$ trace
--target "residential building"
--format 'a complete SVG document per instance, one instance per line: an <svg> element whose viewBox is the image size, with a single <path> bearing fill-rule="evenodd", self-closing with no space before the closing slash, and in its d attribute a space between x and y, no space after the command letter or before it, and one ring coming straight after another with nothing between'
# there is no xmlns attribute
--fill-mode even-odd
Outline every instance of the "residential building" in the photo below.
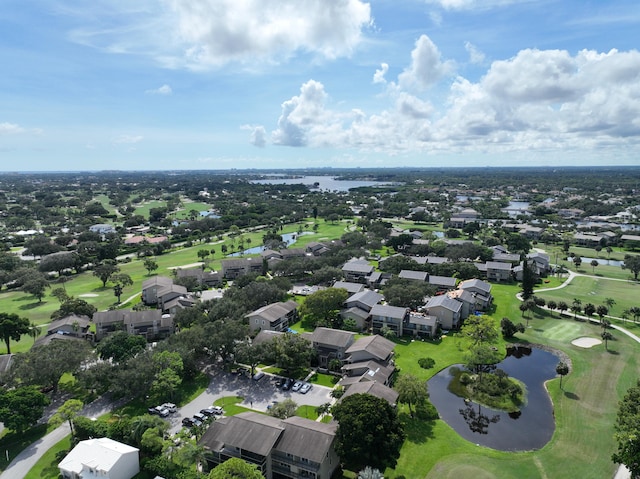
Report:
<svg viewBox="0 0 640 479"><path fill-rule="evenodd" d="M250 258L228 259L221 260L222 278L231 280L244 275L252 273L261 274L263 269L263 262L261 257L248 257Z"/></svg>
<svg viewBox="0 0 640 479"><path fill-rule="evenodd" d="M359 283L366 283L366 279L370 274L374 272L374 267L365 261L357 260L353 260L355 261L350 261L344 264L342 268L342 271L345 281Z"/></svg>
<svg viewBox="0 0 640 479"><path fill-rule="evenodd" d="M365 336L357 340L346 350L347 360L348 363L365 362L372 360L376 361L382 364L388 364L392 359L394 352L395 343L379 335L375 335Z"/></svg>
<svg viewBox="0 0 640 479"><path fill-rule="evenodd" d="M374 333L380 333L385 327L391 330L400 338L403 334L403 324L408 320L409 308L398 307L389 305L375 304L370 312L371 326Z"/></svg>
<svg viewBox="0 0 640 479"><path fill-rule="evenodd" d="M389 386L375 381L358 381L358 382L345 386L345 392L341 399L354 394L369 394L385 400L391 405L396 407L399 394Z"/></svg>
<svg viewBox="0 0 640 479"><path fill-rule="evenodd" d="M155 276L142 282L142 302L147 305L154 305L158 304L160 295L159 292L161 292L167 288L171 288L174 284L171 278L163 276Z"/></svg>
<svg viewBox="0 0 640 479"><path fill-rule="evenodd" d="M131 479L140 472L139 461L139 450L133 447L105 437L80 441L58 465L61 477L65 479Z"/></svg>
<svg viewBox="0 0 640 479"><path fill-rule="evenodd" d="M453 299L446 295L439 295L429 299L424 308L427 315L436 317L441 326L445 330L449 330L460 327L461 315L462 303Z"/></svg>
<svg viewBox="0 0 640 479"><path fill-rule="evenodd" d="M114 310L98 312L94 313L93 320L96 327L96 340L100 340L110 333L118 331L125 331L132 334L145 336L149 340L161 339L167 337L175 332L173 318L169 315L163 315L161 311L157 310L144 310L140 311L124 310Z"/></svg>
<svg viewBox="0 0 640 479"><path fill-rule="evenodd" d="M486 276L489 281L500 282L508 282L512 280L512 275L511 271L512 267L511 264L507 263L491 261L486 261Z"/></svg>
<svg viewBox="0 0 640 479"><path fill-rule="evenodd" d="M282 332L287 330L289 326L297 321L297 309L299 305L294 301L290 300L286 302L273 303L258 309L244 316L248 319L251 332L266 330L278 331Z"/></svg>
<svg viewBox="0 0 640 479"><path fill-rule="evenodd" d="M342 362L346 359L346 350L354 343L355 333L341 330L322 327L317 327L310 336L309 338L317 355L318 361L318 365L323 368L327 368L332 360L336 359Z"/></svg>
<svg viewBox="0 0 640 479"><path fill-rule="evenodd" d="M339 466L340 460L334 448L336 423L327 424L295 416L283 420L254 412L245 412L232 416L220 418L211 424L198 443L205 448L207 465L209 470L231 458L239 458L256 465L266 479L300 479L305 478L330 479Z"/></svg>
<svg viewBox="0 0 640 479"><path fill-rule="evenodd" d="M428 315L421 313L411 311L408 320L403 327L403 334L421 338L433 338L436 334L438 326L438 322L437 317Z"/></svg>

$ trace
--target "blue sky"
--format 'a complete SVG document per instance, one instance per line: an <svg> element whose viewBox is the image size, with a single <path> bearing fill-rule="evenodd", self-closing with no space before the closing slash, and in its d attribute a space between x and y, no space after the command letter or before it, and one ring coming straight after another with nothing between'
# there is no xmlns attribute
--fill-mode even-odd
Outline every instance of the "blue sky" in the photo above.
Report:
<svg viewBox="0 0 640 479"><path fill-rule="evenodd" d="M75 0L4 0L0 15L0 171L137 170L318 167L640 165L640 4L635 0L323 0Z"/></svg>

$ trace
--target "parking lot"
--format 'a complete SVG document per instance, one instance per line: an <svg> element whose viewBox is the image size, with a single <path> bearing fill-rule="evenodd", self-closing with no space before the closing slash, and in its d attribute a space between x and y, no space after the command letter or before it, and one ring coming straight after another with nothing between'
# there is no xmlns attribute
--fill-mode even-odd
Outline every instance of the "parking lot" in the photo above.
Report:
<svg viewBox="0 0 640 479"><path fill-rule="evenodd" d="M275 377L267 373L259 382L242 375L234 375L230 373L216 371L211 373L211 381L206 391L188 404L178 409L178 411L167 418L171 425L170 432L175 434L183 427L181 422L184 417L191 417L202 409L212 405L219 398L231 396L240 396L245 399L240 405L247 408L262 412L267 411L267 407L275 401L282 401L287 398L291 399L300 406L305 405L318 406L331 401L330 388L314 384L310 391L305 394L289 391L283 391L275 387Z"/></svg>

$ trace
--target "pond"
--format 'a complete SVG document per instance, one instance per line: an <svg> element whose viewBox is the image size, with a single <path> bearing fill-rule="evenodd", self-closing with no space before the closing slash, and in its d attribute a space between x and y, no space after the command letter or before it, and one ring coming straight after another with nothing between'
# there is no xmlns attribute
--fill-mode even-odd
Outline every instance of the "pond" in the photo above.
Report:
<svg viewBox="0 0 640 479"><path fill-rule="evenodd" d="M528 389L527 404L517 413L508 413L489 408L456 396L447 389L452 377L448 368L438 373L427 382L431 401L437 409L442 419L465 439L482 446L504 451L525 451L539 449L549 442L555 429L552 403L544 386L544 382L557 376L555 369L559 361L558 357L551 353L537 348L520 347L509 349L507 357L497 366L508 374L524 383Z"/></svg>
<svg viewBox="0 0 640 479"><path fill-rule="evenodd" d="M303 232L301 233L285 233L281 235L284 243L289 246L296 242L296 239L300 236L314 233L310 232ZM252 254L259 254L264 250L264 246L260 245L262 246L258 246L243 250L242 252L238 252L226 255L230 257L235 257L247 255Z"/></svg>
<svg viewBox="0 0 640 479"><path fill-rule="evenodd" d="M596 258L586 257L581 256L582 261L581 266L583 268L590 267L593 260L596 260L598 263L598 265L606 265L619 267L623 265L625 261L619 260L612 260L600 258ZM573 263L573 258L568 256L567 260Z"/></svg>
<svg viewBox="0 0 640 479"><path fill-rule="evenodd" d="M384 186L391 185L394 183L382 181L362 180L342 180L333 176L302 176L290 178L277 177L271 178L267 177L271 175L265 175L265 178L249 181L255 184L285 184L289 185L296 184L303 184L324 191L331 191L346 192L354 188L369 186Z"/></svg>

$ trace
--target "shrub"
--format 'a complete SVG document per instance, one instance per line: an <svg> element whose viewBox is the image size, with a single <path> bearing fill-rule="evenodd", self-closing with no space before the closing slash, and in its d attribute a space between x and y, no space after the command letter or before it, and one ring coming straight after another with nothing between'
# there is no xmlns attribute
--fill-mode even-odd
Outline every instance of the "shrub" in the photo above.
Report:
<svg viewBox="0 0 640 479"><path fill-rule="evenodd" d="M419 366L424 369L429 369L434 367L435 365L435 361L434 359L430 357L425 357L427 358L420 358L418 361Z"/></svg>

